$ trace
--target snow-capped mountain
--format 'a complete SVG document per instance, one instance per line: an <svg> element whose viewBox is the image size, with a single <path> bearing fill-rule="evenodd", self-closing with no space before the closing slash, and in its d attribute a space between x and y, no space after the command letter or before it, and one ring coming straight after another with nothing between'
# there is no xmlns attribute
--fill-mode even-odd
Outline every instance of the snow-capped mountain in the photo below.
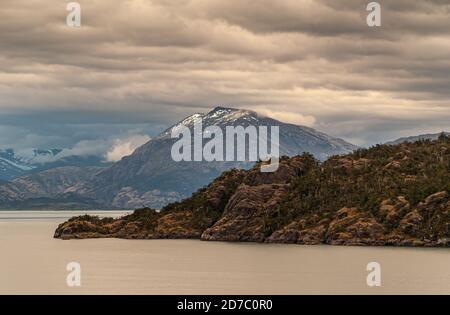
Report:
<svg viewBox="0 0 450 315"><path fill-rule="evenodd" d="M111 163L104 162L102 157L98 156L75 156L77 155L59 157L59 153L63 150L59 149L51 149L45 150L39 149L35 149L24 151L18 154L13 149L8 149L4 150L0 150L0 180L8 181L21 176L46 170L58 167L71 166L80 166L78 167L90 166L105 167L111 165Z"/></svg>
<svg viewBox="0 0 450 315"><path fill-rule="evenodd" d="M38 168L42 164L47 162L62 150L56 149L44 150L36 149L32 150L29 154L18 155L11 149L7 149L5 150L0 150L0 179L5 180L9 180L13 178L24 174Z"/></svg>
<svg viewBox="0 0 450 315"><path fill-rule="evenodd" d="M284 123L268 117L263 117L252 111L221 107L217 107L206 114L194 114L172 126L134 151L134 153L106 168L99 170L91 176L75 178L76 170L63 167L51 172L42 172L34 176L19 177L9 184L0 186L0 207L3 203L15 208L26 207L32 209L35 198L39 198L40 206L55 207L55 204L61 205L61 200L74 206L83 200L82 207L86 207L86 200L90 200L94 208L120 208L129 209L146 206L159 208L169 203L188 197L195 191L209 183L224 171L233 168L250 168L255 162L247 161L225 162L220 161L206 162L185 161L177 162L172 159L171 150L174 143L179 140L171 137L172 132L184 126L192 129L196 121L202 120L203 129L209 126L218 126L222 128L229 126L267 126L279 126L279 154L291 156L308 152L322 160L331 155L341 154L353 151L357 147L341 139L335 138L307 127ZM38 189L44 183L59 183L61 178L65 178L64 192L45 185L45 189ZM54 195L55 190L60 194ZM38 179L40 183L34 183Z"/></svg>
<svg viewBox="0 0 450 315"><path fill-rule="evenodd" d="M145 206L160 207L170 202L176 201L189 196L199 188L207 184L226 170L232 168L250 168L255 162L200 162L188 161L174 162L171 156L171 148L177 140L171 138L172 132L184 126L192 129L196 121L202 120L203 129L209 126L218 126L222 128L229 126L278 126L280 131L280 155L292 156L308 152L313 154L319 159L324 159L330 155L341 154L353 151L357 147L343 140L326 135L311 128L283 123L274 119L263 117L252 111L221 107L217 107L206 114L194 114L184 119L137 149L134 153L94 176L92 181L85 185L85 193L92 198L100 198L105 203L118 208L132 208Z"/></svg>
<svg viewBox="0 0 450 315"><path fill-rule="evenodd" d="M222 107L218 107L206 114L202 114L198 113L190 116L166 130L157 138L162 139L167 139L171 137L172 132L176 132L181 126L184 126L193 129L195 122L202 120L203 128L210 126L218 126L224 130L226 126L253 126L257 127L262 126L278 126L280 129L280 154L290 156L300 154L304 152L309 152L319 159L324 160L331 155L347 153L356 149L356 146L338 138L333 137L309 127L302 126L284 123L274 119L262 116L253 111Z"/></svg>

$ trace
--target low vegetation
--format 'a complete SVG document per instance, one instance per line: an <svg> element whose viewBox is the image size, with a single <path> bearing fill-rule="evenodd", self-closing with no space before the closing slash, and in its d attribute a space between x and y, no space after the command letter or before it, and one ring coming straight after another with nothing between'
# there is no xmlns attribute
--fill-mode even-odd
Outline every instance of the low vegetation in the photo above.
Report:
<svg viewBox="0 0 450 315"><path fill-rule="evenodd" d="M274 173L259 173L259 164L250 170L233 170L226 172L206 187L198 191L186 200L166 206L159 212L149 209L136 210L134 214L117 220L104 220L82 217L72 219L58 227L54 237L67 238L107 237L144 238L198 238L208 240L274 242L308 244L375 245L432 246L450 246L450 138L443 134L437 141L425 140L395 145L378 145L368 149L360 149L350 154L332 157L322 163L309 154L290 158L282 157L279 170Z"/></svg>

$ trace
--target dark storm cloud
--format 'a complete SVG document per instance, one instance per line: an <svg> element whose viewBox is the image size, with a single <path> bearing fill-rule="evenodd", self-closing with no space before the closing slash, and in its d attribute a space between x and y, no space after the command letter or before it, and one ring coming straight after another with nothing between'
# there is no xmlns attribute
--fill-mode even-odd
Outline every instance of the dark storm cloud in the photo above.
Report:
<svg viewBox="0 0 450 315"><path fill-rule="evenodd" d="M292 122L306 124L362 144L373 143L412 133L435 132L449 128L450 112L450 3L446 1L398 0L382 1L382 28L369 28L366 23L368 1L358 0L339 1L331 0L261 0L257 1L229 0L128 0L80 0L82 11L82 28L76 29L65 26L65 0L3 0L0 14L0 109L3 113L0 125L22 137L24 129L34 136L32 142L41 137L45 143L72 143L87 137L71 130L64 136L52 138L54 130L41 124L47 121L57 129L70 124L62 113L67 112L77 126L95 126L89 129L91 138L104 137L103 130L114 133L119 121L126 130L142 129L142 123L159 126L145 132L156 132L166 125L194 112L207 110L217 104L252 109Z"/></svg>

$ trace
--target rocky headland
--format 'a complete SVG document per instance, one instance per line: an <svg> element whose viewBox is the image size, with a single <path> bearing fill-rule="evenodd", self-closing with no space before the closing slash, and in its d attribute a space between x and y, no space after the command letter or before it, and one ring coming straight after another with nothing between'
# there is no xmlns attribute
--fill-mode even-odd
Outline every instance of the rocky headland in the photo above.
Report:
<svg viewBox="0 0 450 315"><path fill-rule="evenodd" d="M309 154L289 158L282 157L278 171L271 173L261 173L258 165L248 171L235 169L225 172L211 183L183 201L170 204L159 211L148 208L135 210L133 214L117 219L92 217L87 215L73 218L58 226L53 237L63 239L106 238L145 239L199 239L207 241L259 242L276 243L391 246L450 246L450 139L443 134L438 140L424 140L394 145L378 145L369 149L360 149L350 154L332 157L322 163Z"/></svg>

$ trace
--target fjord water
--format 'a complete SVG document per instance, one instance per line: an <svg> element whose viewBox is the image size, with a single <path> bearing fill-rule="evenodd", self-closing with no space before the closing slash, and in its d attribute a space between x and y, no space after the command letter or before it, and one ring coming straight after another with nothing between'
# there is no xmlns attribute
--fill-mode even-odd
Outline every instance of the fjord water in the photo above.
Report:
<svg viewBox="0 0 450 315"><path fill-rule="evenodd" d="M12 211L0 212L0 294L221 294L417 294L450 294L450 249L414 248L309 246L266 244L209 242L191 240L131 240L103 239L63 241L52 238L55 227L69 217L83 214L79 212L55 211ZM373 261L381 263L382 287L368 287L366 283L366 265ZM66 285L66 267L69 262L81 263L81 287L71 288ZM124 212L96 212L102 216L121 216Z"/></svg>

